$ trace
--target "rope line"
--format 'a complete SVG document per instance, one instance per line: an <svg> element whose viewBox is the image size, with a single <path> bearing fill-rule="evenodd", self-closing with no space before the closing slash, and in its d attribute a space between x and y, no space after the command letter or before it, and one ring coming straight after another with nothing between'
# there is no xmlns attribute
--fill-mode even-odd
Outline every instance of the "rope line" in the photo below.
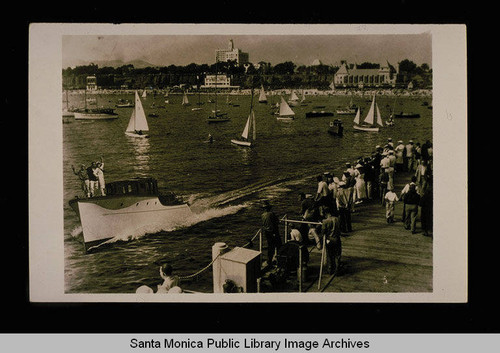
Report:
<svg viewBox="0 0 500 353"><path fill-rule="evenodd" d="M220 252L209 264L202 269L195 273L190 275L184 276L179 276L179 279L189 279L195 277L199 275L210 268L214 262L218 259L221 254ZM259 229L255 235L251 238L249 242L242 246L243 247L245 247L253 243L251 242L260 234L261 230Z"/></svg>

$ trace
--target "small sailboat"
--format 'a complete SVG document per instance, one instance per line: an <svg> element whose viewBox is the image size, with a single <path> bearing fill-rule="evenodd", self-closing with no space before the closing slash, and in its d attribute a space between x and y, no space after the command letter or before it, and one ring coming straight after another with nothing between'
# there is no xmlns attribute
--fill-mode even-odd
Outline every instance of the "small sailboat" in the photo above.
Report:
<svg viewBox="0 0 500 353"><path fill-rule="evenodd" d="M142 98L147 98L147 92L145 88L142 94Z"/></svg>
<svg viewBox="0 0 500 353"><path fill-rule="evenodd" d="M354 129L362 131L374 132L378 132L380 128L376 125L384 126L381 117L380 112L375 100L375 96L374 94L369 111L362 124L360 122L360 112L359 107L354 120ZM375 114L376 116L376 123L375 120Z"/></svg>
<svg viewBox="0 0 500 353"><path fill-rule="evenodd" d="M184 92L182 103L183 106L187 106L190 105L188 98L186 93Z"/></svg>
<svg viewBox="0 0 500 353"><path fill-rule="evenodd" d="M293 111L283 97L281 97L281 102L279 106L279 110L277 114L277 120L286 121L291 121L294 119L295 115L294 111Z"/></svg>
<svg viewBox="0 0 500 353"><path fill-rule="evenodd" d="M305 96L304 90L302 90L302 94L300 102L301 107L302 106L307 106L307 104Z"/></svg>
<svg viewBox="0 0 500 353"><path fill-rule="evenodd" d="M261 88L258 101L260 103L267 103L267 97L263 86L262 84Z"/></svg>
<svg viewBox="0 0 500 353"><path fill-rule="evenodd" d="M69 105L68 94L68 90L65 91L66 95L66 101L65 99L66 106L67 107L63 108L62 115L63 119L75 118L74 117L74 112L70 110Z"/></svg>
<svg viewBox="0 0 500 353"><path fill-rule="evenodd" d="M293 89L290 97L288 101L288 104L291 106L297 106L299 102L299 99L294 90Z"/></svg>
<svg viewBox="0 0 500 353"><path fill-rule="evenodd" d="M252 97L250 111L246 124L243 131L241 135L242 139L232 139L231 142L232 143L236 145L247 147L252 147L255 142L256 138L256 130L255 115L253 109L253 91L252 93ZM252 130L252 140L249 139L250 134L250 130Z"/></svg>
<svg viewBox="0 0 500 353"><path fill-rule="evenodd" d="M114 112L114 109L108 108L99 107L97 103L97 98L91 98L87 99L86 89L84 98L85 102L85 106L83 109L79 109L74 112L74 116L75 120L110 120L118 118L118 114ZM91 103L96 106L93 108L89 108L86 103Z"/></svg>
<svg viewBox="0 0 500 353"><path fill-rule="evenodd" d="M150 137L144 133L149 131L149 129L145 113L142 104L141 100L137 91L135 93L135 106L133 110L125 133L127 136L145 138Z"/></svg>
<svg viewBox="0 0 500 353"><path fill-rule="evenodd" d="M349 105L347 107L335 110L338 115L346 115L355 114L356 112L356 108L357 108L353 103L352 97L351 97Z"/></svg>

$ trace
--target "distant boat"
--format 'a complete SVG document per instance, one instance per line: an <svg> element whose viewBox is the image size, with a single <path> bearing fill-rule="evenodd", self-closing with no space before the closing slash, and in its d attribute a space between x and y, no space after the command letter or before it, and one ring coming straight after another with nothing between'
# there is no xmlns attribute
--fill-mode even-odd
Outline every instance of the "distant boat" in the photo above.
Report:
<svg viewBox="0 0 500 353"><path fill-rule="evenodd" d="M343 124L342 120L338 119L333 120L335 121L331 121L329 126L328 133L334 136L337 136L342 137L343 135Z"/></svg>
<svg viewBox="0 0 500 353"><path fill-rule="evenodd" d="M232 138L231 143L241 146L248 147L252 147L252 142L249 138L250 134L250 129L252 132L252 137L253 143L255 143L256 137L256 128L255 115L253 109L253 91L252 93L252 98L250 110L250 113L243 131L241 135L243 139L233 139Z"/></svg>
<svg viewBox="0 0 500 353"><path fill-rule="evenodd" d="M299 99L294 90L292 90L292 92L288 101L288 104L291 106L297 106L299 102Z"/></svg>
<svg viewBox="0 0 500 353"><path fill-rule="evenodd" d="M145 89L144 90L142 94L142 98L147 98L147 93Z"/></svg>
<svg viewBox="0 0 500 353"><path fill-rule="evenodd" d="M120 99L116 105L115 103L115 107L120 108L134 107L134 103L128 100Z"/></svg>
<svg viewBox="0 0 500 353"><path fill-rule="evenodd" d="M279 108L279 110L277 116L277 120L288 121L292 121L294 118L295 114L294 112L287 103L284 99L285 98L281 97L281 102Z"/></svg>
<svg viewBox="0 0 500 353"><path fill-rule="evenodd" d="M378 132L380 128L376 125L384 126L380 114L380 112L375 100L375 96L374 94L369 111L362 124L360 124L360 112L359 108L358 108L354 122L354 129L362 131L374 132ZM376 116L376 124L375 121L375 114Z"/></svg>
<svg viewBox="0 0 500 353"><path fill-rule="evenodd" d="M397 118L420 118L420 114L416 113L406 113L402 112L398 114L394 114L394 117Z"/></svg>
<svg viewBox="0 0 500 353"><path fill-rule="evenodd" d="M70 118L74 118L74 112L69 109L68 91L67 89L66 92L66 101L65 99L66 106L62 111L62 117L66 119Z"/></svg>
<svg viewBox="0 0 500 353"><path fill-rule="evenodd" d="M207 122L210 123L228 122L230 119L227 114L228 113L220 113L220 110L217 109L217 105L218 101L217 96L217 84L215 87L213 104L214 102L214 108L212 111L213 116L212 114L207 118ZM217 62L219 61L216 61L216 67L215 82L219 82L217 80Z"/></svg>
<svg viewBox="0 0 500 353"><path fill-rule="evenodd" d="M334 114L333 112L323 111L310 111L312 112L307 112L305 116L307 117L305 118L318 117L329 116L333 116Z"/></svg>
<svg viewBox="0 0 500 353"><path fill-rule="evenodd" d="M143 133L149 131L148 124L142 104L141 100L137 91L135 91L135 106L130 118L129 123L125 132L126 136L145 138L150 137L147 135Z"/></svg>
<svg viewBox="0 0 500 353"><path fill-rule="evenodd" d="M302 94L300 102L301 107L302 106L307 106L307 102L306 102L304 90L302 90Z"/></svg>
<svg viewBox="0 0 500 353"><path fill-rule="evenodd" d="M260 102L258 103L267 103L267 97L265 93L265 91L263 86L262 84L261 88L258 101Z"/></svg>
<svg viewBox="0 0 500 353"><path fill-rule="evenodd" d="M356 114L356 109L357 109L356 105L353 104L352 98L352 96L349 104L347 107L335 110L338 115L345 115Z"/></svg>
<svg viewBox="0 0 500 353"><path fill-rule="evenodd" d="M191 105L190 104L186 93L184 92L182 103L183 106Z"/></svg>
<svg viewBox="0 0 500 353"><path fill-rule="evenodd" d="M87 103L86 90L85 93L85 107L82 109L75 110L74 113L75 120L109 120L118 118L118 114L114 112L114 109L110 108L99 108L97 105L97 99L92 97L91 101L95 103L96 107L92 108L87 107Z"/></svg>

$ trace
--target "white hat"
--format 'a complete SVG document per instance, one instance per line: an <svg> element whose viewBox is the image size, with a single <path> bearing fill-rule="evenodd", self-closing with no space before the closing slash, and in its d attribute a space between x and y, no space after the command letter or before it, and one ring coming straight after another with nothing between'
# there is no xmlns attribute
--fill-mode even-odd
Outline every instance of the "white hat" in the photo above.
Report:
<svg viewBox="0 0 500 353"><path fill-rule="evenodd" d="M363 166L362 165L358 163L355 167L356 168L362 168Z"/></svg>
<svg viewBox="0 0 500 353"><path fill-rule="evenodd" d="M302 237L300 231L296 229L293 229L290 234L293 241L294 240L300 242L302 241Z"/></svg>
<svg viewBox="0 0 500 353"><path fill-rule="evenodd" d="M148 286L144 285L142 285L136 289L136 293L139 294L147 294L154 293L153 289Z"/></svg>

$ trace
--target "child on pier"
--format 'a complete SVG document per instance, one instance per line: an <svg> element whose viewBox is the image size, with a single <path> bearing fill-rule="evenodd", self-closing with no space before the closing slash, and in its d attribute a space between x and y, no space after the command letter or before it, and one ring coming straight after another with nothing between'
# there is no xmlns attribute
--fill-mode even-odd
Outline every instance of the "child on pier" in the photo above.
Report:
<svg viewBox="0 0 500 353"><path fill-rule="evenodd" d="M386 217L387 223L394 223L395 203L395 202L400 200L397 195L390 186L384 198L386 202Z"/></svg>

